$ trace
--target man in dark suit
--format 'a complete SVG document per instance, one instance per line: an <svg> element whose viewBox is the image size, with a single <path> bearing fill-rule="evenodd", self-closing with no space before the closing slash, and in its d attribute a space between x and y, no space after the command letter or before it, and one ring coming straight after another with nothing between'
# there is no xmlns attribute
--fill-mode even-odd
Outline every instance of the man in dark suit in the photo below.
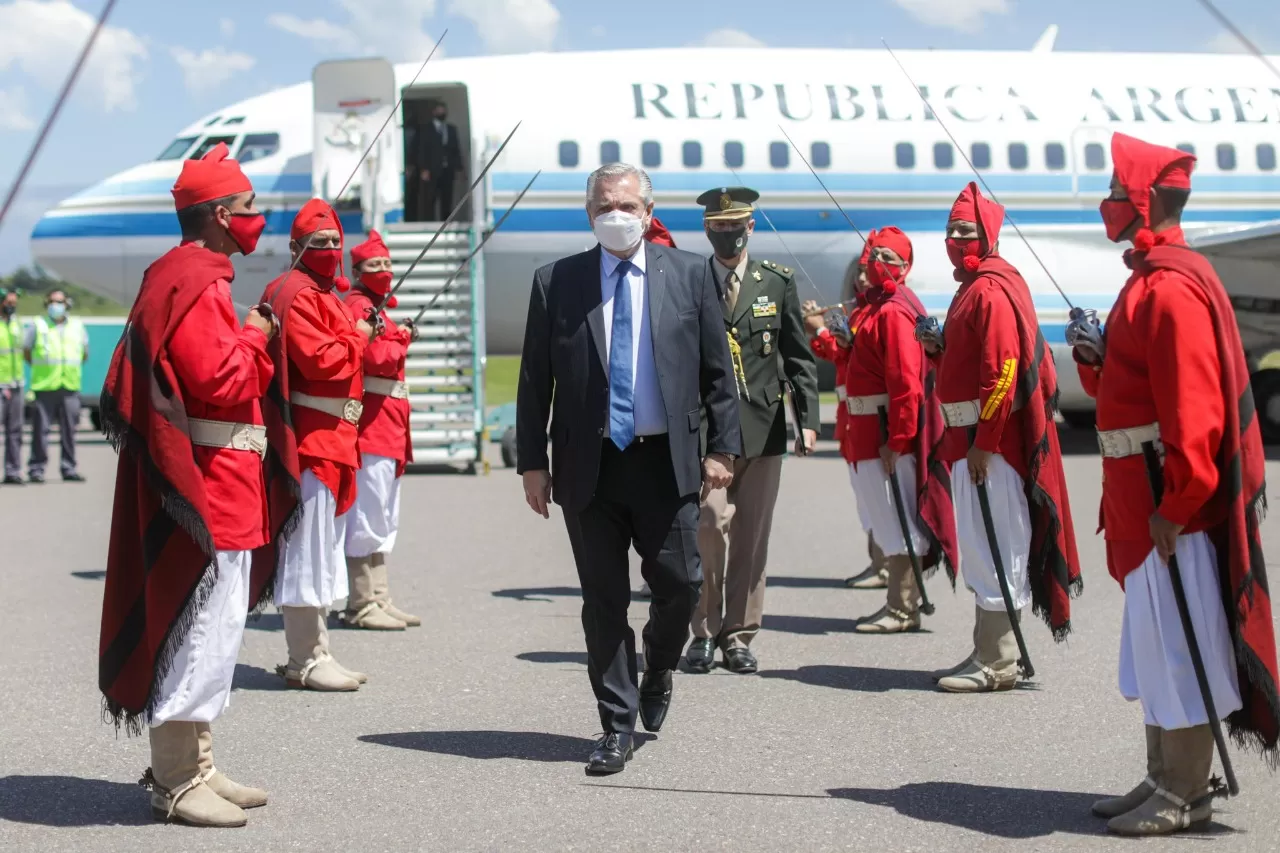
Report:
<svg viewBox="0 0 1280 853"><path fill-rule="evenodd" d="M418 127L418 164L421 168L421 183L419 192L422 221L440 222L447 218L454 205L453 197L455 180L462 163L459 135L456 126L447 122L447 107L442 103L436 103L433 107L432 119Z"/></svg>
<svg viewBox="0 0 1280 853"><path fill-rule="evenodd" d="M517 417L518 466L530 508L547 518L551 500L562 508L581 583L589 675L605 733L588 760L587 773L618 773L631 756L637 712L647 731L659 731L671 702L671 673L678 664L703 580L697 542L700 498L731 483L733 461L742 451L736 392L717 288L705 258L643 241L653 212L652 187L644 171L626 164L610 164L588 178L586 211L600 246L542 267L534 275L518 388ZM638 688L635 639L627 620L630 597L628 550L633 542L642 560L642 573L653 594L644 632L645 673ZM704 407L707 419L706 456L700 460L699 429ZM549 470L547 448L549 418L554 477Z"/></svg>

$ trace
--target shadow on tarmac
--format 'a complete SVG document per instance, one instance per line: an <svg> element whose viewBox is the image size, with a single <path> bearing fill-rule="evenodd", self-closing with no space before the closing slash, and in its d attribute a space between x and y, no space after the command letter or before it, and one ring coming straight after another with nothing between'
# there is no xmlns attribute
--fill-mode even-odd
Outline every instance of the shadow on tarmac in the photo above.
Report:
<svg viewBox="0 0 1280 853"><path fill-rule="evenodd" d="M847 589L844 579L834 578L779 576L766 576L766 587L806 589Z"/></svg>
<svg viewBox="0 0 1280 853"><path fill-rule="evenodd" d="M826 687L868 693L883 693L896 690L935 692L936 688L928 671L833 665L811 665L792 670L768 670L759 672L759 677L766 679L777 679L793 681L812 686Z"/></svg>
<svg viewBox="0 0 1280 853"><path fill-rule="evenodd" d="M550 602L555 598L571 598L580 599L582 594L581 587L561 586L555 587L525 588L515 588L496 590L490 594L495 597L506 598L522 601L529 601ZM631 601L648 601L649 597L640 595L638 591L632 590Z"/></svg>
<svg viewBox="0 0 1280 853"><path fill-rule="evenodd" d="M575 664L586 666L588 662L587 652L536 651L521 653L515 656L518 660L537 663L552 664Z"/></svg>
<svg viewBox="0 0 1280 853"><path fill-rule="evenodd" d="M520 760L554 763L584 763L597 743L594 739L543 732L480 731L425 731L364 735L357 737L359 741L387 746L483 760L509 758ZM635 748L639 749L650 736L636 733Z"/></svg>
<svg viewBox="0 0 1280 853"><path fill-rule="evenodd" d="M273 671L245 664L237 664L233 678L233 690L268 691L283 691L287 689L284 679Z"/></svg>
<svg viewBox="0 0 1280 853"><path fill-rule="evenodd" d="M14 776L0 777L0 821L66 828L96 826L140 826L152 823L147 796L137 785L100 779L89 779L70 776Z"/></svg>

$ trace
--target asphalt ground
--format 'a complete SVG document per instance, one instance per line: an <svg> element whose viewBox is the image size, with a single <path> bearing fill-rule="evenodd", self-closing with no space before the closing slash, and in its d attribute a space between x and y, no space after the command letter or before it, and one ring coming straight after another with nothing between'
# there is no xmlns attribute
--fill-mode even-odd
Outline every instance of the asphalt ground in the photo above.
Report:
<svg viewBox="0 0 1280 853"><path fill-rule="evenodd" d="M1018 690L997 695L959 696L936 693L926 673L959 661L970 648L972 597L935 576L928 587L939 609L920 634L886 637L854 635L853 620L879 607L883 593L847 591L840 580L865 565L865 551L844 466L828 441L815 459L787 459L773 532L765 629L756 641L760 675L677 675L672 710L661 735L646 737L624 774L588 779L582 769L599 724L586 675L576 574L558 511L549 522L527 511L516 474L498 466L489 476L417 475L404 481L402 535L390 565L396 603L424 617L424 627L392 635L333 630L332 647L343 664L370 673L371 681L353 695L287 691L273 669L286 658L280 617L269 612L247 630L230 711L214 725L217 766L235 779L267 788L272 801L241 830L200 830L154 823L137 779L150 761L146 739L128 739L100 721L95 666L115 455L102 442L84 444L80 455L88 483L0 488L5 544L0 576L5 606L0 633L0 849L116 851L694 850L1059 851L1119 849L1136 843L1108 837L1087 809L1095 797L1126 791L1145 774L1141 711L1119 697L1115 683L1123 594L1106 573L1102 541L1093 535L1101 466L1088 434L1065 432L1068 476L1086 582L1070 642L1056 646L1038 618L1024 621L1037 679ZM1243 796L1223 804L1209 832L1145 845L1160 850L1265 851L1280 847L1280 783L1254 754L1234 752ZM1263 528L1269 555L1280 555L1280 523ZM630 613L637 632L646 618L646 603L637 597ZM1270 482L1280 482L1280 464L1271 462Z"/></svg>

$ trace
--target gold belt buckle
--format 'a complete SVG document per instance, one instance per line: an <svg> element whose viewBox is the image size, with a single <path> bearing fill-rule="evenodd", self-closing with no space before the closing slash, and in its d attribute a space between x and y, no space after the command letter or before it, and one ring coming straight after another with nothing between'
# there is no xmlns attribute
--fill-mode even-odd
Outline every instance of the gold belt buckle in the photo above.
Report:
<svg viewBox="0 0 1280 853"><path fill-rule="evenodd" d="M362 401L354 399L348 399L343 403L342 419L354 425L358 425L363 411L363 406Z"/></svg>

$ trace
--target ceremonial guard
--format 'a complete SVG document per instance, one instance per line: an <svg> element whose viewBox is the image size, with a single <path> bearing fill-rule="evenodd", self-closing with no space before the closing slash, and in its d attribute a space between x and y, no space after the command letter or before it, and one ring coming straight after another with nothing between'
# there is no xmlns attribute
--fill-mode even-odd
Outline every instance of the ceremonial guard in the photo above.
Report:
<svg viewBox="0 0 1280 853"><path fill-rule="evenodd" d="M239 329L231 301L232 253L251 254L265 225L250 183L221 143L200 160L186 161L173 190L183 241L147 268L121 342L113 354L101 401L104 432L119 452L102 618L99 675L106 715L133 733L150 726L151 766L143 776L155 818L211 827L243 826L246 808L266 805L267 793L232 782L213 763L211 723L228 707L236 662L248 611L270 599L276 565L252 557L269 539L263 460L267 440L260 403L274 371L266 350L275 328L256 308Z"/></svg>
<svg viewBox="0 0 1280 853"><path fill-rule="evenodd" d="M1276 649L1266 568L1259 531L1265 500L1265 462L1248 370L1232 305L1210 262L1188 247L1179 220L1189 195L1194 156L1116 133L1112 139L1113 174L1110 197L1100 205L1108 238L1134 244L1123 256L1131 274L1110 311L1104 337L1093 311L1073 310L1068 332L1085 390L1095 397L1103 470L1101 524L1105 531L1109 571L1126 592L1119 667L1120 693L1141 703L1146 723L1147 777L1127 795L1095 803L1093 813L1110 819L1108 829L1124 835L1159 835L1208 824L1219 783L1211 779L1215 728L1224 718L1235 741L1260 748L1274 763L1280 726Z"/></svg>
<svg viewBox="0 0 1280 853"><path fill-rule="evenodd" d="M861 633L894 633L919 630L923 573L944 564L952 575L957 561L954 518L947 481L946 464L928 465L929 450L938 442L944 428L934 392L933 370L914 335L915 321L925 311L905 282L913 261L912 245L903 231L891 226L868 235L868 285L845 372L852 482L862 520L886 556L888 574L886 607L858 623L855 630Z"/></svg>
<svg viewBox="0 0 1280 853"><path fill-rule="evenodd" d="M344 555L346 514L355 501L358 427L362 412L362 376L365 350L376 330L365 318L354 318L334 290L344 291L349 285L341 274L343 229L334 210L321 199L312 199L302 207L291 227L291 253L297 265L267 286L264 296L281 327L270 349L275 367L273 390L264 403L264 413L288 481L301 503L301 515L279 554L280 572L274 602L282 609L289 662L277 668L289 687L325 691L355 691L368 677L340 666L329 651L327 613L333 602L349 595Z"/></svg>
<svg viewBox="0 0 1280 853"><path fill-rule="evenodd" d="M1058 390L1053 357L1040 332L1030 292L1018 271L997 253L1004 208L985 198L971 181L955 201L947 226L946 246L959 286L948 310L944 335L934 319L921 317L916 331L930 355L939 358L938 391L947 428L937 452L941 461L952 464L952 485L963 578L976 597L975 647L970 657L953 668L935 674L941 690L969 693L1011 689L1019 677L1019 662L1030 668L1021 649L1020 611L1029 604L1047 621L1057 641L1070 632L1070 599L1082 585L1054 414Z"/></svg>
<svg viewBox="0 0 1280 853"><path fill-rule="evenodd" d="M725 667L736 673L755 673L759 665L749 646L762 624L769 534L779 487L782 459L787 449L784 381L790 384L798 417L797 453L811 452L819 424L816 365L807 342L792 270L771 261L748 259L747 244L754 227L753 204L760 194L744 187L713 189L697 197L703 208L706 233L715 253L709 262L719 290L737 385L744 453L734 463L734 479L727 490L711 492L701 506L698 541L703 567L702 594L692 620L693 638L685 654L688 667L696 673L710 670L716 646L721 647Z"/></svg>
<svg viewBox="0 0 1280 853"><path fill-rule="evenodd" d="M346 522L346 547L349 594L344 620L349 626L374 630L398 630L422 624L420 618L395 608L390 597L386 561L395 544L398 527L401 479L407 463L412 461L409 394L405 379L405 364L409 345L418 338L415 325L396 326L384 309L396 307L396 298L389 295L393 277L390 253L378 232L372 230L367 241L351 249L352 265L359 282L344 299L353 317L369 317L375 306L383 329L364 352L363 409L358 429L360 458L355 503Z"/></svg>

